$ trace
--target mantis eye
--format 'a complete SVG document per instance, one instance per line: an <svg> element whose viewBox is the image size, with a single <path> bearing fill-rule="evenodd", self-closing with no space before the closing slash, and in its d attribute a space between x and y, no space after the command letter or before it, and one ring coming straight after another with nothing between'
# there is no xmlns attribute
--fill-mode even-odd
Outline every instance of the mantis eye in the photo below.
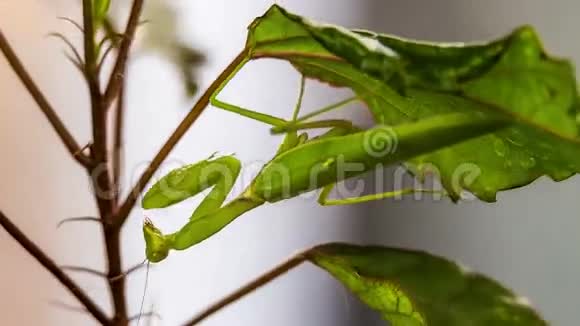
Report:
<svg viewBox="0 0 580 326"><path fill-rule="evenodd" d="M168 256L170 247L168 239L163 235L159 229L157 229L149 219L146 219L143 226L143 230L146 246L146 256L149 261L155 263L159 262L163 260Z"/></svg>

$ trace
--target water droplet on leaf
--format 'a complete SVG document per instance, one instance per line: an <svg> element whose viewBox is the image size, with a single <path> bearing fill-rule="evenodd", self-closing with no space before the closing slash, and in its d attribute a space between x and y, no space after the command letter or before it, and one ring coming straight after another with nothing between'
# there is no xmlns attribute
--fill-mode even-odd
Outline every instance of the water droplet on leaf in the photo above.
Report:
<svg viewBox="0 0 580 326"><path fill-rule="evenodd" d="M530 157L526 159L524 159L520 162L522 167L530 169L528 168L530 168L534 167L536 164L536 160L534 157Z"/></svg>
<svg viewBox="0 0 580 326"><path fill-rule="evenodd" d="M507 156L506 155L508 151L508 147L503 140L499 139L496 139L494 142L494 149L497 155L501 157Z"/></svg>

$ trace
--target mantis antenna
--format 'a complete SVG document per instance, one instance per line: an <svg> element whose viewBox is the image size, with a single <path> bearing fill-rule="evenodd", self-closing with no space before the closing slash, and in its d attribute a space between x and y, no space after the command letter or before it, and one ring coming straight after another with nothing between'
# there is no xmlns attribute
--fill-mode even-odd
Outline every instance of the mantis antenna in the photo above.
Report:
<svg viewBox="0 0 580 326"><path fill-rule="evenodd" d="M137 321L137 326L139 326L142 314L143 314L144 303L145 301L147 288L148 286L149 273L150 267L150 263L151 262L147 261L146 273L145 278L144 288L141 302L140 306L139 313Z"/></svg>

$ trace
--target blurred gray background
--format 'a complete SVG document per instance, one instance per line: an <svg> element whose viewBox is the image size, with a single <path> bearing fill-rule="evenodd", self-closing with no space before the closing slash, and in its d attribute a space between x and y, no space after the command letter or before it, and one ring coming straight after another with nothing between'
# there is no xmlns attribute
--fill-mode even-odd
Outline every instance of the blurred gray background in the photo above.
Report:
<svg viewBox="0 0 580 326"><path fill-rule="evenodd" d="M153 325L176 325L215 300L302 248L328 241L376 243L422 249L457 260L475 270L489 274L529 299L553 325L575 325L580 271L580 184L577 178L557 184L542 178L531 186L500 195L497 204L470 202L454 205L445 201L386 200L357 206L320 208L313 197L296 199L251 211L213 238L192 249L174 255L151 270L146 308L153 306L164 318ZM68 225L56 231L56 221L66 217L95 214L86 175L70 158L4 60L0 58L0 180L0 208L62 264L78 264L102 269L103 263L100 232L95 225ZM297 13L350 27L363 28L433 41L467 41L494 38L525 22L536 26L550 52L580 62L580 42L576 41L580 23L576 18L580 5L577 1L512 0L474 1L398 1L344 0L324 1L286 0L278 3ZM80 36L72 27L56 19L57 15L79 19L78 0L0 0L0 26L80 142L88 141L90 134L86 90L78 74L62 55L62 43L44 36L51 31L61 31L80 45ZM325 273L310 266L303 266L204 323L202 325L382 325L378 319ZM177 70L166 59L166 52L141 50L130 66L126 139L125 184L132 183L190 107L193 100L186 98ZM51 302L77 303L32 259L28 257L4 232L0 232L0 308L0 325L92 325L90 317L56 308ZM209 57L198 76L203 90L244 45L246 25L268 8L272 1L175 1L170 2L179 17L174 28L189 45L202 51ZM267 126L215 109L209 109L178 146L158 175L176 166L203 159L214 152L235 153L249 167L236 190L248 183L253 172L273 154L279 139L269 136ZM222 99L276 115L289 117L297 94L299 75L284 62L265 60L249 64L223 93ZM141 228L144 212L136 208L124 232L124 258L127 267L144 259ZM311 110L347 96L345 92L308 82L304 110ZM188 217L196 199L170 210L148 213L166 232L178 228ZM109 299L103 281L90 276L74 275L87 291L105 303ZM135 315L139 307L145 274L132 275L129 284L130 309ZM149 30L163 27L163 21L152 14L162 1L148 0ZM370 117L364 109L354 108L347 113L357 122L368 125ZM159 37L149 33L139 42L144 50L149 37ZM118 1L121 12L127 1Z"/></svg>

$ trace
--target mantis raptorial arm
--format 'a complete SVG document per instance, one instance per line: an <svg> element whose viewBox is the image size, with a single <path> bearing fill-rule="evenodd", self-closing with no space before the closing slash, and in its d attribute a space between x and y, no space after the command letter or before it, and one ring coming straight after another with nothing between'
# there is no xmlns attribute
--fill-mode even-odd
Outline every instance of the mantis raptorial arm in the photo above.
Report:
<svg viewBox="0 0 580 326"><path fill-rule="evenodd" d="M142 207L146 209L167 207L196 195L209 188L213 188L191 215L190 221L196 221L221 209L221 207L239 175L241 167L239 160L232 156L224 156L215 159L211 157L203 161L174 170L154 184L144 197L142 201ZM160 236L160 232L147 220L144 227L144 232L147 245L146 253L148 260L154 262L162 260L167 256L168 250L175 247L175 240L173 236Z"/></svg>
<svg viewBox="0 0 580 326"><path fill-rule="evenodd" d="M143 208L160 208L167 207L180 202L205 190L213 187L212 191L205 197L193 213L190 219L195 219L212 212L221 207L239 174L241 169L241 163L234 156L225 156L213 159L213 156L205 160L173 170L167 175L159 180L146 194L143 199Z"/></svg>

